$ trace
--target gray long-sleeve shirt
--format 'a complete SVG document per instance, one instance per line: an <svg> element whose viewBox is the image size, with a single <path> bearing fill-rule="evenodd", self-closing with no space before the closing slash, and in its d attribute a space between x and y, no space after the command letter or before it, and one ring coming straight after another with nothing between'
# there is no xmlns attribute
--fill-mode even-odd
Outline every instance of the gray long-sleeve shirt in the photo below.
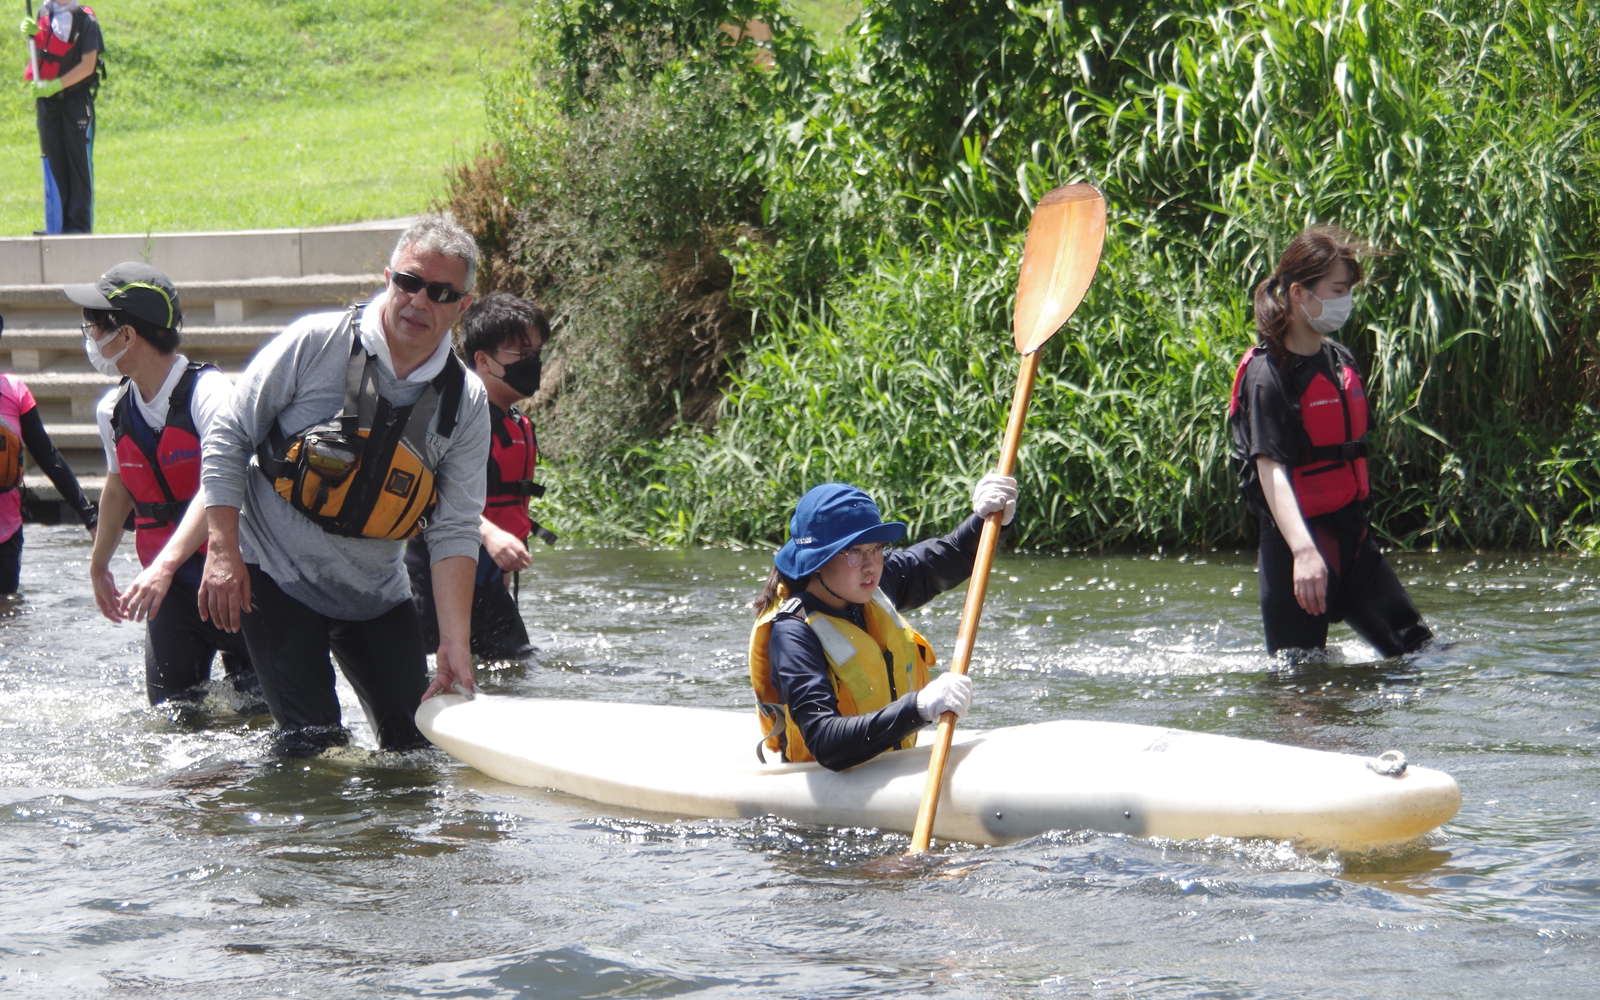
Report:
<svg viewBox="0 0 1600 1000"><path fill-rule="evenodd" d="M368 621L410 598L410 585L403 561L404 542L334 535L323 530L276 493L270 481L257 469L252 455L276 422L290 438L334 418L342 408L352 333L335 339L342 311L304 316L261 348L237 384L230 404L218 417L203 443L202 480L208 504L241 508L240 547L245 562L258 565L285 593L331 618ZM427 460L434 464L439 501L424 530L433 562L455 556L477 557L490 437L487 397L481 381L468 369L457 423L450 438L439 438L431 426L426 437ZM392 406L410 406L420 397L428 382L397 380L386 362L378 364L378 391ZM379 302L372 303L362 317L368 325L377 322Z"/></svg>

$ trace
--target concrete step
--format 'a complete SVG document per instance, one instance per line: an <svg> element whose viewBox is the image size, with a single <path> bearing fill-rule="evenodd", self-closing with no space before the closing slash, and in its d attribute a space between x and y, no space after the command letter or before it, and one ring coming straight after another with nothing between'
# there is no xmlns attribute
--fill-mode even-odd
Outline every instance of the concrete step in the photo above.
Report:
<svg viewBox="0 0 1600 1000"><path fill-rule="evenodd" d="M384 286L381 272L290 279L272 278L218 282L174 281L187 324L198 326L283 326L309 312L343 307L369 298ZM81 308L66 299L59 284L0 284L0 313L5 317L7 336L18 330L76 328L81 321Z"/></svg>
<svg viewBox="0 0 1600 1000"><path fill-rule="evenodd" d="M64 502L53 484L41 474L34 471L28 475L24 483L23 504L24 519L29 522L48 524L81 524L75 509ZM97 506L106 478L102 473L88 476L78 475L79 485L88 500Z"/></svg>
<svg viewBox="0 0 1600 1000"><path fill-rule="evenodd" d="M24 486L39 501L49 503L60 503L61 498L53 483L41 473L34 470L28 473ZM103 474L78 476L79 484L85 495L97 505L107 477Z"/></svg>
<svg viewBox="0 0 1600 1000"><path fill-rule="evenodd" d="M393 219L352 225L298 229L192 233L110 234L8 238L0 239L0 275L13 282L58 286L68 283L94 281L114 263L141 259L159 268L176 282L220 282L265 278L301 278L317 275L371 274L382 270L399 236L411 219Z"/></svg>
<svg viewBox="0 0 1600 1000"><path fill-rule="evenodd" d="M176 284L186 321L181 350L191 359L210 362L236 376L262 344L301 316L364 301L383 288L382 270L409 218L338 227L222 233L91 235L0 239L0 312L6 323L0 342L0 370L19 373L32 391L52 439L87 491L97 500L105 471L104 455L93 422L97 401L119 381L94 372L83 355L80 309L61 294L63 284L93 282L114 263L141 259L163 270ZM29 516L52 522L59 514L60 500L47 480L34 469L29 476Z"/></svg>
<svg viewBox="0 0 1600 1000"><path fill-rule="evenodd" d="M45 429L58 450L101 448L102 444L99 435L97 425L91 421L87 423L50 423L45 425Z"/></svg>
<svg viewBox="0 0 1600 1000"><path fill-rule="evenodd" d="M63 423L92 423L98 400L119 383L119 379L88 371L47 371L19 373L38 404L47 428ZM225 369L224 373L235 379L242 373Z"/></svg>
<svg viewBox="0 0 1600 1000"><path fill-rule="evenodd" d="M38 372L86 373L90 370L83 350L84 340L79 328L24 327L20 329L8 329L0 339L0 369L22 374L26 380ZM258 348L283 328L275 325L246 325L229 327L208 326L186 327L182 332L182 351L189 359L212 363L224 369L243 367Z"/></svg>

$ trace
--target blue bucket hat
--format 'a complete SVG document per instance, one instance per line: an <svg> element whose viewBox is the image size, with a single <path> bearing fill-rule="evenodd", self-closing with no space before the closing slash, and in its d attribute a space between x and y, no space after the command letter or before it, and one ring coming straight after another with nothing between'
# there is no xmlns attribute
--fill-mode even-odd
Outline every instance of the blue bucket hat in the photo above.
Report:
<svg viewBox="0 0 1600 1000"><path fill-rule="evenodd" d="M790 540L774 555L774 566L789 579L801 579L815 572L838 553L858 543L896 542L904 538L908 527L902 522L884 522L876 503L862 490L844 483L831 483L815 487L801 498L790 521Z"/></svg>

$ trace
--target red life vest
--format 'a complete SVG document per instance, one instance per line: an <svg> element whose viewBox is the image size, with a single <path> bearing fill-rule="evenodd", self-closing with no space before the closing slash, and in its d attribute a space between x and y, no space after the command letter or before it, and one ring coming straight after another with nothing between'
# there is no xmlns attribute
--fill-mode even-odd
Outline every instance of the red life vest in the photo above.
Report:
<svg viewBox="0 0 1600 1000"><path fill-rule="evenodd" d="M82 58L71 60L71 66L67 65L69 57L78 49L85 20L94 15L92 8L81 6L72 12L72 24L68 39L64 42L56 36L50 25L50 19L41 7L38 17L39 30L33 39L38 65L39 79L44 80L56 79L79 62ZM97 69L87 82L97 86L99 76L103 75L103 67L97 59ZM31 63L23 74L26 80L33 80Z"/></svg>
<svg viewBox="0 0 1600 1000"><path fill-rule="evenodd" d="M133 499L137 552L142 566L149 566L174 532L187 507L200 488L201 446L190 404L194 385L200 373L215 366L190 361L170 396L166 422L151 454L139 443L141 437L149 438L151 431L136 410L131 380L125 378L118 390L112 417L113 437L122 481ZM206 552L204 543L198 552Z"/></svg>
<svg viewBox="0 0 1600 1000"><path fill-rule="evenodd" d="M503 411L491 404L491 449L488 461L485 518L517 538L524 539L535 532L550 545L557 537L530 519L527 500L544 495L545 488L531 480L538 461L538 445L532 422L515 410Z"/></svg>
<svg viewBox="0 0 1600 1000"><path fill-rule="evenodd" d="M1303 516L1308 518L1331 513L1369 496L1366 435L1369 425L1366 395L1354 362L1342 346L1330 343L1335 361L1334 370L1336 381L1331 381L1320 371L1316 370L1294 403L1308 443L1290 470L1292 488ZM1246 369L1256 355L1267 353L1264 347L1258 346L1246 351L1236 370L1229 411L1230 418L1238 414L1241 404L1240 391Z"/></svg>

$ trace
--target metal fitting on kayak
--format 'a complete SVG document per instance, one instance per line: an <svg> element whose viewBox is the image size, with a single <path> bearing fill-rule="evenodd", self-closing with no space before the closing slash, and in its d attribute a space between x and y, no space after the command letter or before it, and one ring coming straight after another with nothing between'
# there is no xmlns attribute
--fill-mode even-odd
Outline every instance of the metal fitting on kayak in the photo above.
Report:
<svg viewBox="0 0 1600 1000"><path fill-rule="evenodd" d="M1376 758L1367 760L1367 767L1380 775L1389 776L1398 776L1404 773L1407 767L1407 762L1403 752L1396 750L1390 750L1381 754Z"/></svg>

